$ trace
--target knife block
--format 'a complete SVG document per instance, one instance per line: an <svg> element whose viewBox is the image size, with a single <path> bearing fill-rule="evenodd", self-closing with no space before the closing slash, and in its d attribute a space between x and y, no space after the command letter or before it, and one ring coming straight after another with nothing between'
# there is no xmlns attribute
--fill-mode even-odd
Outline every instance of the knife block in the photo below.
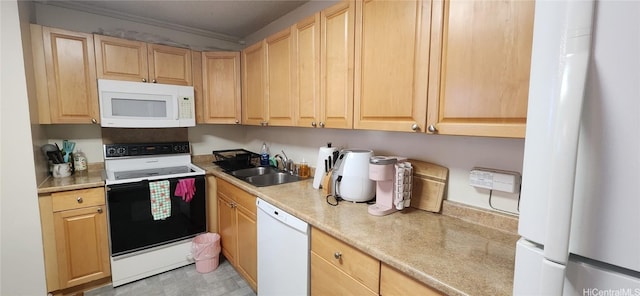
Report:
<svg viewBox="0 0 640 296"><path fill-rule="evenodd" d="M324 174L320 183L320 187L322 188L322 192L326 195L327 195L331 194L332 190L331 189L331 181L332 171L329 172Z"/></svg>

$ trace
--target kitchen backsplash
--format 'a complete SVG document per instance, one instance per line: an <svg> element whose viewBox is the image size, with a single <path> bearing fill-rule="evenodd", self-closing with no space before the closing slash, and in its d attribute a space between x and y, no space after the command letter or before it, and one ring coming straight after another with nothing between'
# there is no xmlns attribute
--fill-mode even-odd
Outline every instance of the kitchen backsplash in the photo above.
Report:
<svg viewBox="0 0 640 296"><path fill-rule="evenodd" d="M449 182L447 190L447 199L489 210L488 191L469 186L469 171L474 167L486 167L521 172L524 147L524 140L520 139L431 135L412 133L354 130L297 128L293 127L268 127L229 125L201 125L191 128L164 129L160 130L136 129L110 129L92 125L51 125L46 128L50 142L65 139L74 140L86 155L90 163L103 161L102 150L103 141L143 139L164 140L170 141L184 138L185 129L188 140L192 143L192 155L209 155L214 150L241 148L258 152L263 141L269 145L271 153L275 155L283 150L297 163L303 160L313 165L316 163L318 148L331 141L335 147L371 149L377 155L398 155L442 165L449 168ZM494 193L492 204L499 209L516 212L518 194Z"/></svg>

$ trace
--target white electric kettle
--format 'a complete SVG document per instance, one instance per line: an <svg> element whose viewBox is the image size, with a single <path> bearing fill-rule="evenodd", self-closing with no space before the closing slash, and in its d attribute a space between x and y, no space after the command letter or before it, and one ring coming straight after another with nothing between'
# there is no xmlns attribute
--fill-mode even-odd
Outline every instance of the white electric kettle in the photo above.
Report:
<svg viewBox="0 0 640 296"><path fill-rule="evenodd" d="M333 195L341 198L347 201L360 202L369 201L375 197L375 182L369 179L369 161L370 157L374 156L373 151L369 150L352 149L341 150L332 173L331 187L333 190Z"/></svg>

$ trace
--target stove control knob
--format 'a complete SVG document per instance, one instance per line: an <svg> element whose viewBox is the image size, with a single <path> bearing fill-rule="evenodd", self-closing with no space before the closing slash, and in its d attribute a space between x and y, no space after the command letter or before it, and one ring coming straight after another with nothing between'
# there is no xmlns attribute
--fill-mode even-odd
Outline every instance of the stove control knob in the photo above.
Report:
<svg viewBox="0 0 640 296"><path fill-rule="evenodd" d="M118 147L117 150L117 154L120 155L124 155L126 151L127 150L123 147Z"/></svg>
<svg viewBox="0 0 640 296"><path fill-rule="evenodd" d="M116 153L116 149L114 147L110 147L108 148L107 149L106 153L107 155L105 156L114 156Z"/></svg>

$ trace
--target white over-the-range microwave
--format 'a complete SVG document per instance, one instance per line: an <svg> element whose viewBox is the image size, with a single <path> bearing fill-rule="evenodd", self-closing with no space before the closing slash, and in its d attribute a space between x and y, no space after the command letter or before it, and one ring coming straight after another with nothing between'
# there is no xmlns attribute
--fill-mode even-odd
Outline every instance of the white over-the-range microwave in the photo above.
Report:
<svg viewBox="0 0 640 296"><path fill-rule="evenodd" d="M132 128L152 128L185 127L195 126L195 113L194 90L193 86L185 86L162 84L98 79L101 127Z"/></svg>

